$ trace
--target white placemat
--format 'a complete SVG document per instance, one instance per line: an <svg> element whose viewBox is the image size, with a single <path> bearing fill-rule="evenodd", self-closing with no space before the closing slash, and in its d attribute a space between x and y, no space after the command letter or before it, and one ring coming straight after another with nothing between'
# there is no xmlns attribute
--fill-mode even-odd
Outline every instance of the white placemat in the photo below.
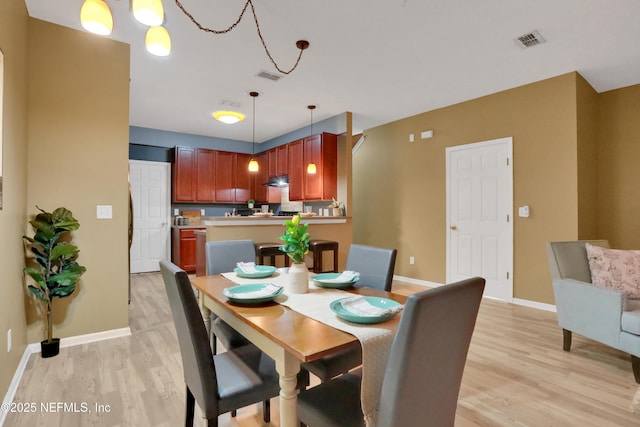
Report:
<svg viewBox="0 0 640 427"><path fill-rule="evenodd" d="M225 273L221 275L238 284L259 283L273 283L284 287L284 293L278 297L275 301L311 318L357 337L361 343L363 356L361 397L363 412L368 427L375 426L379 409L379 400L387 362L393 339L399 323L400 315L386 322L369 325L356 324L344 321L337 317L330 309L330 303L338 299L354 295L348 292L336 289L316 287L310 280L309 292L302 294L288 294L286 285L288 280L287 273L277 272L274 276L260 279L248 279L239 277L234 273Z"/></svg>

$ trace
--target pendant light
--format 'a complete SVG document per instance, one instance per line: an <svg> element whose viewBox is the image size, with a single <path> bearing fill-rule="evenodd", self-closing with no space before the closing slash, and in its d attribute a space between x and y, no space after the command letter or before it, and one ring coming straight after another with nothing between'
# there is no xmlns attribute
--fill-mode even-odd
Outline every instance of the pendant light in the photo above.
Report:
<svg viewBox="0 0 640 427"><path fill-rule="evenodd" d="M252 119L253 123L252 140L252 156L250 161L248 167L249 172L259 172L259 165L255 157L255 102L256 98L260 93L253 91L249 93L252 98L253 96L253 114Z"/></svg>
<svg viewBox="0 0 640 427"><path fill-rule="evenodd" d="M109 7L104 0L85 0L81 8L80 15L81 25L89 32L100 35L107 35L111 34L113 27L113 18Z"/></svg>
<svg viewBox="0 0 640 427"><path fill-rule="evenodd" d="M169 56L171 49L171 39L167 30L162 26L152 26L147 30L145 41L146 49L152 54L158 56Z"/></svg>
<svg viewBox="0 0 640 427"><path fill-rule="evenodd" d="M307 173L310 174L316 174L317 169L315 163L312 162L308 164L307 169ZM317 107L314 105L308 105L308 109L310 110L311 118L310 135L313 135L313 110Z"/></svg>
<svg viewBox="0 0 640 427"><path fill-rule="evenodd" d="M164 12L161 0L132 0L132 11L134 16L137 21L145 25L152 27L161 25L164 21Z"/></svg>

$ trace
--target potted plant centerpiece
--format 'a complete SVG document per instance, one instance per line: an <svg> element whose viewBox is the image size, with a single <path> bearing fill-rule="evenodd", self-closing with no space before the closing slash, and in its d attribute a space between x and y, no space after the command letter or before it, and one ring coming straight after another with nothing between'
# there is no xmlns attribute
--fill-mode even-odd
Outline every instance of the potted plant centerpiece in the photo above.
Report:
<svg viewBox="0 0 640 427"><path fill-rule="evenodd" d="M342 211L344 207L343 203L332 198L332 203L327 207L333 209L332 214L332 216L342 216Z"/></svg>
<svg viewBox="0 0 640 427"><path fill-rule="evenodd" d="M254 199L249 199L248 202L248 208L252 209L253 208L255 203Z"/></svg>
<svg viewBox="0 0 640 427"><path fill-rule="evenodd" d="M54 297L63 298L70 296L74 291L79 278L87 269L76 262L79 248L70 242L70 232L79 229L79 224L70 211L62 207L56 209L52 212L47 212L36 206L40 213L33 220L29 221L35 232L34 237L22 236L29 244L34 263L24 268L24 272L31 277L33 283L28 283L28 288L37 298L46 303L47 307L47 339L41 342L42 358L58 355L60 339L52 337L52 305Z"/></svg>
<svg viewBox="0 0 640 427"><path fill-rule="evenodd" d="M309 249L310 234L307 232L308 224L300 224L300 215L299 213L290 220L287 220L284 224L286 229L283 235L278 238L285 243L278 248L287 254L293 262L292 266L289 269L289 286L287 290L292 293L305 293L308 289L308 280L309 274L308 269L304 261L304 257Z"/></svg>

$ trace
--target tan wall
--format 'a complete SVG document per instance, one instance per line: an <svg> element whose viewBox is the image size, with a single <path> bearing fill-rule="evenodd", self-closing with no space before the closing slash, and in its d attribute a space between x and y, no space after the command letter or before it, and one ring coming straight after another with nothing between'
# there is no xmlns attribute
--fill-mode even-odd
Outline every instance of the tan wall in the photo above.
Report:
<svg viewBox="0 0 640 427"><path fill-rule="evenodd" d="M127 229L128 195L129 45L37 20L29 20L29 99L28 188L27 211L30 216L36 213L35 204L48 211L64 205L80 222L80 229L73 234L80 249L79 262L87 268L74 294L70 298L56 300L54 304L54 336L65 337L128 327L128 243ZM36 317L30 296L25 301L28 312L28 342L39 342L43 337L43 323ZM113 205L113 220L96 220L96 205Z"/></svg>
<svg viewBox="0 0 640 427"><path fill-rule="evenodd" d="M599 229L601 237L609 240L612 247L624 249L640 249L640 193L638 189L640 182L640 84L599 94L598 145L600 185L599 190Z"/></svg>
<svg viewBox="0 0 640 427"><path fill-rule="evenodd" d="M0 5L0 48L4 54L4 104L2 169L3 181L3 207L0 211L0 388L0 398L4 397L27 344L27 337L23 301L22 270L24 263L22 236L25 231L27 180L27 33L28 18L24 0L1 0ZM6 339L8 329L12 329L12 350L8 353Z"/></svg>
<svg viewBox="0 0 640 427"><path fill-rule="evenodd" d="M598 232L598 140L597 134L598 124L598 95L585 79L578 74L576 82L577 135L578 144L577 148L578 170L578 239L602 239Z"/></svg>
<svg viewBox="0 0 640 427"><path fill-rule="evenodd" d="M443 283L446 278L446 194L445 147L512 136L514 156L514 207L530 205L531 218L514 217L514 297L546 303L554 303L545 250L546 242L553 239L575 239L578 235L576 72L561 76L404 119L365 131L366 140L353 159L353 177L354 205L353 210L354 242L398 248L396 275ZM434 129L435 138L423 141L419 140L420 131ZM408 143L409 133L415 133L418 142ZM415 256L415 265L409 265L409 256Z"/></svg>

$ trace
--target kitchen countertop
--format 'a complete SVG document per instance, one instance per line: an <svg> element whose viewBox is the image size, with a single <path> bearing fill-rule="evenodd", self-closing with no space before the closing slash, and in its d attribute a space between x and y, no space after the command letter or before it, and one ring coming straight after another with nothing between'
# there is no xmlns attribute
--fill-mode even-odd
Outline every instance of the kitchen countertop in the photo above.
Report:
<svg viewBox="0 0 640 427"><path fill-rule="evenodd" d="M204 226L214 226L218 227L223 226L275 225L279 225L292 218L291 216L275 216L267 217L245 216L236 216L232 217L210 217L204 221ZM315 216L311 217L301 217L301 223L318 224L335 224L346 223L350 217L343 216L339 217L323 216Z"/></svg>

